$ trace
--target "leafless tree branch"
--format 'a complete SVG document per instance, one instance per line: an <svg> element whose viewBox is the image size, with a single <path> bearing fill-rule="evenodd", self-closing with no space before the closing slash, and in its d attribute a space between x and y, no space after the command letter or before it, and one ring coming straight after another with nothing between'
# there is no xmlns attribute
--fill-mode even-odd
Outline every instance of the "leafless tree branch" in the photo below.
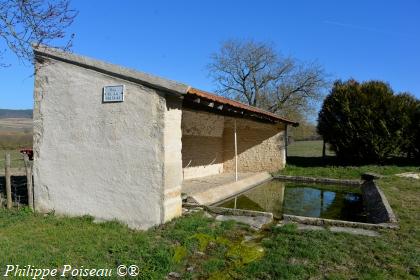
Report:
<svg viewBox="0 0 420 280"><path fill-rule="evenodd" d="M223 43L219 51L211 55L211 61L208 67L209 73L217 86L216 90L219 94L234 98L238 100L273 112L287 115L291 112L306 112L312 108L314 104L322 98L322 93L328 84L327 76L322 68L315 63L309 64L299 63L296 59L283 57L269 44L262 42L234 40L230 40Z"/></svg>
<svg viewBox="0 0 420 280"><path fill-rule="evenodd" d="M70 0L60 0L56 1L48 0L0 0L0 37L3 41L9 50L16 54L20 60L33 62L32 44L38 46L42 44L49 45L60 49L67 50L70 48L74 34L67 36L65 31L73 22L77 15L76 11L70 8ZM52 44L58 40L59 44Z"/></svg>

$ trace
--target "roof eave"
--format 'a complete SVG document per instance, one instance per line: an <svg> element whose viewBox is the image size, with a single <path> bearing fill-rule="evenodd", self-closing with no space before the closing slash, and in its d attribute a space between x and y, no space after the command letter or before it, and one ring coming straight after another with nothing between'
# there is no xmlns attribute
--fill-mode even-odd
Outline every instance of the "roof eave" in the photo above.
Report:
<svg viewBox="0 0 420 280"><path fill-rule="evenodd" d="M152 88L173 94L180 97L194 94L202 98L207 98L237 109L246 111L250 113L274 122L282 122L297 127L299 123L295 122L258 108L254 107L204 91L192 88L188 85L135 70L123 67L113 64L64 51L42 45L33 45L33 49L36 59L42 58L46 58L71 64L98 72Z"/></svg>
<svg viewBox="0 0 420 280"><path fill-rule="evenodd" d="M268 120L272 122L280 122L291 125L296 127L300 124L298 122L292 121L282 117L270 112L233 100L220 96L194 88L190 88L187 93L187 96L195 96L198 98L206 99L212 103L216 103L231 107L236 108L240 111L245 111L249 114L258 116L262 119Z"/></svg>
<svg viewBox="0 0 420 280"><path fill-rule="evenodd" d="M119 78L160 90L172 93L178 95L183 95L187 93L190 87L188 85L138 71L113 64L97 60L83 56L76 55L71 53L62 51L58 49L48 47L40 45L41 46L33 46L33 50L36 58L42 57L64 62L96 71L101 73Z"/></svg>

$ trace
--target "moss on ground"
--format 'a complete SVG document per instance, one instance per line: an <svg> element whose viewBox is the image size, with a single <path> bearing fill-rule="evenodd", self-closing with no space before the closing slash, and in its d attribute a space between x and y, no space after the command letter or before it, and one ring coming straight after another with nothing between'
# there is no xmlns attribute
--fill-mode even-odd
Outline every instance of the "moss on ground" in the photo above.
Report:
<svg viewBox="0 0 420 280"><path fill-rule="evenodd" d="M141 272L137 279L165 279L169 272L178 272L183 279L420 279L420 226L419 222L420 196L420 180L396 177L391 174L409 171L418 171L418 166L370 166L348 167L315 165L305 166L295 162L280 173L285 174L339 178L359 178L361 173L369 171L388 176L377 182L387 197L400 222L400 230L380 230L380 237L369 237L323 231L298 231L294 224L281 227L271 227L261 233L254 232L246 226L232 222L218 222L204 216L199 212L180 218L161 226L145 231L134 231L117 222L95 223L91 217L72 218L49 215L34 214L26 210L14 211L0 210L0 273L4 272L5 264L33 265L40 267L59 267L66 263L76 267L106 267L115 268L121 264L137 264ZM116 276L107 279L122 279Z"/></svg>
<svg viewBox="0 0 420 280"><path fill-rule="evenodd" d="M163 279L172 271L180 273L183 279L304 279L308 278L345 279L418 279L420 275L420 228L418 223L420 204L420 183L413 179L392 176L379 180L379 186L383 189L400 221L401 230L380 230L380 237L366 237L326 231L298 231L295 226L290 225L279 228L274 226L261 233L256 233L243 225L232 222L221 223L205 217L200 213L192 214L156 228L144 232L131 230L115 221L99 224L94 223L91 217L71 218L34 214L26 210L14 211L0 210L0 264L30 264L42 267L58 267L68 263L74 266L107 267L115 268L120 264L137 264L141 269L140 279ZM257 237L251 241L244 242L246 236Z"/></svg>

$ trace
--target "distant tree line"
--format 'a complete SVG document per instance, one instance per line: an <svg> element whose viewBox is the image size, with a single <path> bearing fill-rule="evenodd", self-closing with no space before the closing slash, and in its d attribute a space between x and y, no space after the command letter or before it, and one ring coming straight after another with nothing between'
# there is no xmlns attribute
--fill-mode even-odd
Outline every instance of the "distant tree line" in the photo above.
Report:
<svg viewBox="0 0 420 280"><path fill-rule="evenodd" d="M420 158L420 101L408 93L401 93L395 94L389 84L379 81L358 82L353 80L335 82L331 91L324 101L322 108L319 113L317 130L324 140L341 160L355 162L382 162L392 157Z"/></svg>
<svg viewBox="0 0 420 280"><path fill-rule="evenodd" d="M307 141L322 140L322 137L317 133L317 129L316 125L303 119L299 121L299 126L297 127L290 127L289 130L288 135L292 137L293 141Z"/></svg>
<svg viewBox="0 0 420 280"><path fill-rule="evenodd" d="M17 110L9 109L0 109L0 118L32 118L33 113L32 109Z"/></svg>

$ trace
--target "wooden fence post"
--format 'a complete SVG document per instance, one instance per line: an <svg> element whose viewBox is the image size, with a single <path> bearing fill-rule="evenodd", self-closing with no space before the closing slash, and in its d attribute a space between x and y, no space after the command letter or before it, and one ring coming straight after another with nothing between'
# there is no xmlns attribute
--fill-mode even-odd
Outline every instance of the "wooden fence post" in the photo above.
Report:
<svg viewBox="0 0 420 280"><path fill-rule="evenodd" d="M33 190L32 170L32 164L27 154L23 154L24 160L26 174L27 182L27 191L28 201L28 205L30 209L34 210Z"/></svg>
<svg viewBox="0 0 420 280"><path fill-rule="evenodd" d="M12 202L11 183L11 172L10 170L11 166L10 153L6 153L5 158L5 178L6 188L7 204L7 208L10 209L12 208Z"/></svg>

